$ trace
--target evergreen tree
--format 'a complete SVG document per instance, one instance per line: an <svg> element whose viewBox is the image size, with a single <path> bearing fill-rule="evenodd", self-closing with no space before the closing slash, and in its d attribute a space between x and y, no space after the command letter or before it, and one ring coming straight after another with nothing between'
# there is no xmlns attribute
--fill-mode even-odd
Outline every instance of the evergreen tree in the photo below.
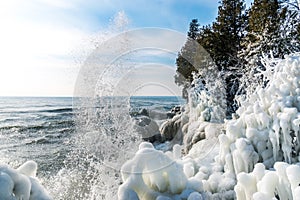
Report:
<svg viewBox="0 0 300 200"><path fill-rule="evenodd" d="M213 24L214 38L213 57L215 61L218 66L219 70L222 70L225 77L227 98L227 116L234 112L237 108L234 103L234 99L237 91L239 87L239 83L238 79L241 76L239 72L241 67L241 62L238 56L238 53L241 48L241 41L244 35L245 29L245 23L247 18L245 10L245 4L244 0L222 0L218 10L218 16L215 23Z"/></svg>
<svg viewBox="0 0 300 200"><path fill-rule="evenodd" d="M262 79L260 75L258 75L264 68L264 67L260 60L265 55L271 56L270 54L272 51L272 55L277 54L274 56L279 56L280 52L278 47L280 43L280 15L279 11L280 7L278 0L254 0L254 1L249 11L247 27L247 35L243 39L241 43L242 48L239 52L240 59L244 61L244 70L243 68L244 75L240 89L242 92L246 88L255 88L250 85L255 85L262 84Z"/></svg>
<svg viewBox="0 0 300 200"><path fill-rule="evenodd" d="M280 18L280 28L279 32L281 37L279 41L280 52L284 55L287 54L300 51L300 36L299 32L300 28L300 12L299 8L295 3L294 1L286 0L285 0L281 3ZM279 56L282 57L284 56Z"/></svg>
<svg viewBox="0 0 300 200"><path fill-rule="evenodd" d="M184 86L183 93L187 98L187 88L191 87L191 83L195 77L200 78L204 84L208 85L212 78L222 75L225 80L227 107L227 115L233 113L237 107L233 104L236 95L243 93L241 89L249 84L263 84L258 76L254 76L260 71L265 69L260 60L264 56L273 56L276 58L281 58L285 55L294 52L300 51L300 20L298 0L255 0L248 11L245 8L245 0L221 0L216 21L211 25L204 26L200 28L197 19L191 21L188 33L188 39L180 51L176 60L177 68L177 74L174 79L178 85ZM195 72L198 76L192 76ZM213 57L214 63L210 62ZM194 44L196 40L199 44Z"/></svg>
<svg viewBox="0 0 300 200"><path fill-rule="evenodd" d="M253 4L249 13L249 27L248 34L244 41L244 52L242 52L242 56L244 56L249 62L249 59L257 59L263 54L270 54L271 51L273 56L277 58L281 58L285 55L295 51L299 51L299 44L297 44L297 29L299 22L299 11L295 11L294 9L291 9L291 3L287 0L282 1L274 0L254 0L254 4Z"/></svg>
<svg viewBox="0 0 300 200"><path fill-rule="evenodd" d="M248 33L242 42L242 48L239 53L239 58L245 61L244 65L245 67L242 88L243 91L243 87L254 88L249 85L263 84L263 82L260 75L256 75L261 71L264 70L264 66L261 61L262 57L266 56L269 57L282 58L286 55L300 50L299 45L299 35L296 30L299 26L299 10L295 9L296 7L288 0L281 1L275 0L254 0L254 1L249 12L249 22L247 28Z"/></svg>
<svg viewBox="0 0 300 200"><path fill-rule="evenodd" d="M283 53L288 54L300 51L300 10L299 5L300 7L300 2L299 0L297 5L297 2L289 0L284 0L283 3L283 8L281 12L281 20L282 18L280 32L282 36L283 40Z"/></svg>
<svg viewBox="0 0 300 200"><path fill-rule="evenodd" d="M237 54L240 47L240 41L243 36L244 28L244 24L246 16L245 15L245 5L244 0L222 0L220 5L218 9L218 16L215 23L213 25L213 30L215 35L214 37L215 41L214 50L214 54L213 56L216 63L219 67L225 70L230 70L231 67L235 67L238 62Z"/></svg>
<svg viewBox="0 0 300 200"><path fill-rule="evenodd" d="M199 24L197 19L193 19L190 24L188 35L189 38L195 40L197 38L199 31Z"/></svg>
<svg viewBox="0 0 300 200"><path fill-rule="evenodd" d="M178 56L176 60L177 69L175 77L175 81L179 86L183 86L183 90L182 95L185 98L187 98L187 89L192 81L193 79L193 72L198 72L198 71L195 67L194 56L195 58L196 50L195 39L196 39L199 33L199 24L197 19L193 19L191 23L190 22L190 27L188 33L187 32L188 37L186 42L179 53L178 52Z"/></svg>

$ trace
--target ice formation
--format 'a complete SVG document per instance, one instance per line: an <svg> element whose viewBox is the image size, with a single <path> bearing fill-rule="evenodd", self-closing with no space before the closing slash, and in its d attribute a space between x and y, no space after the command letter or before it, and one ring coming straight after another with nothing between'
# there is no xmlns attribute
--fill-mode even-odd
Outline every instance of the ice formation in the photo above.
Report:
<svg viewBox="0 0 300 200"><path fill-rule="evenodd" d="M256 92L250 97L247 101L243 102L237 113L239 117L238 119L229 121L226 126L226 135L219 135L221 146L220 157L220 161L224 166L225 172L231 172L237 174L241 172L251 172L257 162L261 162L268 168L272 168L276 161L283 161L289 163L295 163L299 161L300 141L300 133L299 131L300 117L300 61L299 57L288 57L280 62L274 67L272 75L268 78L270 83L264 88L257 88Z"/></svg>
<svg viewBox="0 0 300 200"><path fill-rule="evenodd" d="M223 122L225 117L226 103L224 100L224 93L222 85L224 84L220 74L210 74L210 77L214 75L217 80L204 80L201 78L197 78L197 75L194 74L194 80L192 83L193 87L191 89L189 93L189 105L188 103L187 108L189 115L190 121ZM205 85L203 81L207 83Z"/></svg>
<svg viewBox="0 0 300 200"><path fill-rule="evenodd" d="M194 74L194 80L191 85L195 86L190 90L189 95L189 101L185 108L185 112L181 116L181 122L182 130L180 130L183 135L183 140L184 150L187 154L194 144L206 138L210 138L212 136L218 136L223 128L223 122L225 117L226 103L224 100L224 91L221 89L223 84L221 76L216 74L218 81L204 80L201 78L197 78L197 75ZM202 83L206 81L206 84Z"/></svg>
<svg viewBox="0 0 300 200"><path fill-rule="evenodd" d="M212 136L216 136L220 134L220 130L223 129L223 123L225 116L225 109L224 92L222 89L223 82L217 73L218 79L219 80L212 83L207 80L204 80L204 78L199 78L203 75L194 74L194 81L190 84L194 86L189 90L189 103L183 108L179 108L177 113L174 113L171 119L169 119L161 124L159 131L160 131L162 141L171 141L168 146L172 147L174 144L183 143L185 153L188 153L192 146L201 140L208 138Z"/></svg>
<svg viewBox="0 0 300 200"><path fill-rule="evenodd" d="M44 188L35 177L37 169L37 164L33 161L28 161L16 169L11 168L5 165L0 165L0 195L1 199L10 200L50 200L52 199Z"/></svg>
<svg viewBox="0 0 300 200"><path fill-rule="evenodd" d="M299 165L284 163L286 162L275 162L274 167L275 171L266 170L264 165L261 163L256 164L253 172L249 173L241 172L243 173L238 174L237 179L238 183L235 187L235 191L238 199L268 200L269 199L271 200L279 198L280 199L290 199L299 200L300 198L299 194L300 188L299 184L300 182L300 167Z"/></svg>
<svg viewBox="0 0 300 200"><path fill-rule="evenodd" d="M279 61L273 66L267 66L265 86L257 87L255 92L243 102L237 112L237 118L225 122L224 126L226 130L224 134L220 134L220 128L207 128L205 132L205 139L201 140L194 144L187 155L180 155L180 146L174 146L173 152L164 153L154 149L150 143L142 143L140 149L136 154L133 159L125 163L122 168L122 178L124 182L119 189L119 196L121 200L131 197L143 199L243 199L299 199L300 195L300 166L299 162L300 140L300 56L289 56ZM195 132L201 128L205 129L211 113L199 108L199 105L190 105L189 120L182 128L183 132ZM212 147L215 141L216 148L207 151L207 144Z"/></svg>
<svg viewBox="0 0 300 200"><path fill-rule="evenodd" d="M134 158L123 165L121 170L123 183L118 192L120 200L135 199L147 200L170 199L178 199L187 198L192 192L202 192L202 183L193 178L188 178L194 176L194 169L192 163L184 163L180 160L181 154L180 148L177 144L173 147L174 151L165 153L154 149L153 145L150 143L144 142L140 144L139 151L135 154ZM196 197L191 197L192 198L196 199ZM192 195L196 196L196 194Z"/></svg>

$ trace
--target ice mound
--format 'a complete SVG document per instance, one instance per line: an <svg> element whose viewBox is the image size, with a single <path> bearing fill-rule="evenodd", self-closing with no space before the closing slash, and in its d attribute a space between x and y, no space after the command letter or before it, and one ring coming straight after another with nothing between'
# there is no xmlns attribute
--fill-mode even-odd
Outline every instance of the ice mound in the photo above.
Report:
<svg viewBox="0 0 300 200"><path fill-rule="evenodd" d="M289 163L295 163L299 161L300 141L300 132L299 132L300 118L300 58L295 56L293 57L288 57L281 61L273 67L267 67L266 76L267 83L266 87L258 87L255 92L249 99L242 103L237 112L239 118L228 122L226 126L226 134L220 135L219 138L221 144L220 149L219 161L224 167L224 171L237 174L243 171L247 173L252 171L256 163L261 162L268 168L273 167L274 163L278 161L283 161Z"/></svg>
<svg viewBox="0 0 300 200"><path fill-rule="evenodd" d="M183 143L185 153L187 154L194 144L195 144L201 140L220 134L220 132L223 128L223 123L225 118L226 106L224 95L222 78L218 74L218 80L213 82L213 83L205 79L199 74L193 74L194 78L188 93L188 104L171 118L160 125L160 132L162 137L162 141L171 141L170 146L180 143Z"/></svg>
<svg viewBox="0 0 300 200"><path fill-rule="evenodd" d="M33 161L28 161L16 169L11 168L5 165L0 165L0 195L1 199L10 200L20 200L18 199L27 200L50 200L52 199L44 188L35 177L37 169L37 164Z"/></svg>
<svg viewBox="0 0 300 200"><path fill-rule="evenodd" d="M274 166L275 171L266 170L264 165L261 163L256 164L253 172L249 173L243 173L238 174L237 179L238 182L235 188L237 199L271 200L279 198L280 199L289 199L300 200L300 175L300 165L291 165L284 162L276 162Z"/></svg>
<svg viewBox="0 0 300 200"><path fill-rule="evenodd" d="M185 111L181 117L181 130L183 134L183 141L184 149L185 153L188 153L194 144L204 139L210 138L212 136L218 136L223 128L223 124L225 117L226 107L226 103L224 95L222 78L217 74L217 81L204 80L204 79L194 74L194 79L192 83L193 87L190 89L188 103L185 107Z"/></svg>
<svg viewBox="0 0 300 200"><path fill-rule="evenodd" d="M198 192L202 192L202 183L193 178L189 178L194 176L194 166L190 163L185 163L180 159L181 155L181 149L179 145L175 145L172 152L164 153L155 149L151 143L144 142L141 143L138 151L133 158L125 163L122 167L121 172L124 183L119 187L118 195L120 200L135 199L145 200L180 199L201 199L202 195Z"/></svg>

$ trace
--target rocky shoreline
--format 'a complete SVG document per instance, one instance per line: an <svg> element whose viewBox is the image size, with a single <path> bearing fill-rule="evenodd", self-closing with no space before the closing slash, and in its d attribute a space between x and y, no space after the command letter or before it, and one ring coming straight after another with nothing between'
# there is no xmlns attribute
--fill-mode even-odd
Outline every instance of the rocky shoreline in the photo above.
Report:
<svg viewBox="0 0 300 200"><path fill-rule="evenodd" d="M174 106L172 109L164 114L160 114L158 118L152 111L143 108L138 112L134 113L132 116L134 120L134 126L136 131L141 134L144 141L152 143L156 147L161 150L171 150L175 144L179 144L184 146L184 154L187 154L194 144L202 140L210 138L214 138L221 134L224 127L223 123L216 123L212 122L200 121L191 122L189 118L189 113L184 106ZM160 146L164 146L163 148Z"/></svg>

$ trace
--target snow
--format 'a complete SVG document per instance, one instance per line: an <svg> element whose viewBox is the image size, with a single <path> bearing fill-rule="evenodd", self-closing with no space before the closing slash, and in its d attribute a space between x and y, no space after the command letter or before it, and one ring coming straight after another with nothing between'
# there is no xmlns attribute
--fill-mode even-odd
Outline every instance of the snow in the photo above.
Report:
<svg viewBox="0 0 300 200"><path fill-rule="evenodd" d="M190 194L187 200L203 200L202 194L201 196L198 192L194 192Z"/></svg>
<svg viewBox="0 0 300 200"><path fill-rule="evenodd" d="M0 195L1 199L10 200L16 200L20 199L25 200L48 200L52 199L44 188L35 177L37 169L37 164L33 161L27 161L17 169L14 169L8 166L4 165L0 165Z"/></svg>
<svg viewBox="0 0 300 200"><path fill-rule="evenodd" d="M255 165L254 171L250 173L242 173L238 174L237 179L238 180L235 190L237 195L237 199L276 199L275 194L277 194L280 199L295 199L299 198L298 194L300 187L299 188L300 180L299 174L300 172L300 166L295 164L288 164L284 162L276 162L274 166L274 170L266 170L263 164L259 163Z"/></svg>
<svg viewBox="0 0 300 200"><path fill-rule="evenodd" d="M286 199L299 199L300 191L300 166L299 162L300 142L300 56L288 56L273 66L268 66L268 62L265 62L267 70L264 74L268 84L263 87L257 87L253 93L246 100L242 101L234 119L226 121L223 125L217 128L213 125L209 127L211 116L215 116L212 109L208 109L209 96L201 89L197 98L205 97L205 102L189 102L186 111L188 122L182 125L182 132L191 139L197 134L203 134L203 138L195 143L185 154L181 155L181 149L179 145L175 146L173 152L163 152L153 149L149 143L143 143L141 148L132 159L126 162L122 168L122 176L123 182L119 190L119 198L133 191L141 199L249 199ZM221 132L223 126L226 132Z"/></svg>
<svg viewBox="0 0 300 200"><path fill-rule="evenodd" d="M173 197L184 192L185 189L189 189L192 191L197 191L202 189L201 182L197 182L196 180L188 180L186 173L191 177L194 173L192 164L188 163L184 164L179 160L173 159L172 157L176 158L178 153L176 153L171 157L164 153L155 149L154 148L151 143L143 142L140 146L139 150L132 159L128 161L122 166L121 171L122 178L124 182L119 189L119 199L127 199L128 195L137 195L139 199L163 199L164 193L167 193Z"/></svg>
<svg viewBox="0 0 300 200"><path fill-rule="evenodd" d="M234 166L230 170L236 174L242 171L249 173L257 162L261 162L265 164L267 168L271 168L276 161L283 161L290 163L298 161L298 155L294 156L293 151L298 151L299 145L299 112L298 108L300 103L297 99L299 99L298 93L300 86L300 81L296 78L300 71L299 61L299 57L288 57L275 66L273 76L269 78L269 85L265 88L258 88L256 92L245 102L237 112L241 116L236 120L228 122L226 130L226 135L221 136L220 140L229 142L231 144L221 145L222 151L231 154L233 158L231 163L225 164ZM247 162L250 166L240 165L238 160L239 156L235 157L236 153L235 149L242 150L237 147L242 145L241 142L247 143L247 158L242 159ZM223 155L223 162L226 156ZM257 159L257 152L259 154Z"/></svg>

